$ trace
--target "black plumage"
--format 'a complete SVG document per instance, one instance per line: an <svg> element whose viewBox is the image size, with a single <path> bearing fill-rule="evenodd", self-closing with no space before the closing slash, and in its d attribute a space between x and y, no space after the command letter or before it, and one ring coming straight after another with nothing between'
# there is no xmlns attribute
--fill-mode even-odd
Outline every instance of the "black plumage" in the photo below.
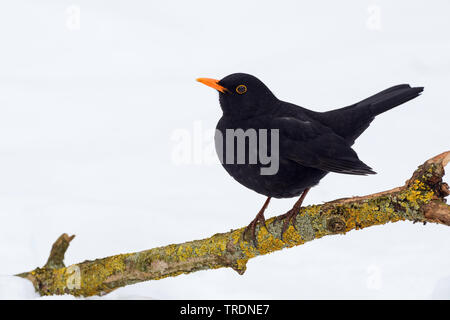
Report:
<svg viewBox="0 0 450 320"><path fill-rule="evenodd" d="M280 198L294 197L304 193L292 210L285 215L285 227L295 216L307 191L316 184L329 172L358 175L366 175L375 173L371 168L362 162L351 147L359 136L365 131L376 116L418 96L423 91L423 87L414 87L404 84L392 87L350 106L326 112L317 112L277 99L267 86L254 76L242 73L236 73L219 80L201 78L197 80L219 90L219 102L224 114L217 124L217 132L225 137L226 129L256 129L279 129L279 171L272 175L261 175L260 168L266 166L261 163L251 164L223 163L224 168L236 180L243 185L269 198L248 229L252 231L254 236L256 224L265 221L263 213L271 197ZM218 153L223 153L225 159L227 149L223 147ZM249 153L258 151L246 149L246 160Z"/></svg>

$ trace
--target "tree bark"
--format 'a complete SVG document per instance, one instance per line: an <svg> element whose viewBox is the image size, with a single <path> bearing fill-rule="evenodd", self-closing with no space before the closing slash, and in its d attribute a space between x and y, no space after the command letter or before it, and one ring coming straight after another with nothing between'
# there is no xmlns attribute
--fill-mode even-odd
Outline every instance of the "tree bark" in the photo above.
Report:
<svg viewBox="0 0 450 320"><path fill-rule="evenodd" d="M46 266L17 275L31 281L40 295L51 295L70 294L76 296L104 295L120 287L148 280L156 280L202 270L230 267L240 274L245 273L247 260L285 248L296 246L327 235L342 234L354 229L359 230L370 226L406 220L425 223L429 222L450 225L450 206L446 204L445 198L449 193L449 186L442 181L445 166L450 160L450 150L427 161L418 168L404 185L390 190L366 196L340 199L319 205L313 205L301 208L298 216L289 227L281 240L281 232L283 221L275 221L276 217L267 220L267 228L261 225L257 229L257 247L250 241L246 241L243 237L244 228L216 234L209 238L155 248L139 252L122 254L80 263L65 267L63 261L65 252L74 237L63 233L54 244Z"/></svg>

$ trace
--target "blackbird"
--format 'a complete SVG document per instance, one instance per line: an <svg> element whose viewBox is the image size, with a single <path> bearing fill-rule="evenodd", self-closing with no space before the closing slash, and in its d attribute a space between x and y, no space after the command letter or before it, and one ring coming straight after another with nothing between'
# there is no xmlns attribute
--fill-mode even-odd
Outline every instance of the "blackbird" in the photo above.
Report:
<svg viewBox="0 0 450 320"><path fill-rule="evenodd" d="M351 148L357 138L365 131L376 116L416 97L423 91L423 87L411 87L407 83L391 87L350 106L325 112L316 112L278 99L263 82L254 76L243 73L235 73L218 80L207 78L199 78L198 81L217 90L219 94L219 101L223 114L216 127L216 150L226 171L237 181L246 187L266 196L267 200L254 219L245 230L244 236L251 239L256 247L256 227L258 223L265 225L264 212L271 198L288 198L301 195L291 210L278 218L284 221L281 238L289 224L296 216L309 189L317 184L329 172L357 175L376 174L373 170L359 159L356 152ZM217 136L225 136L229 129L236 130L240 129L246 132L251 128L258 132L265 128L267 132L278 129L278 170L273 174L262 174L261 168L268 165L259 160L255 163L222 160L232 151L231 160L237 160L236 149L230 150L217 142ZM251 155L259 152L260 144L252 147L247 138L245 142L245 160Z"/></svg>

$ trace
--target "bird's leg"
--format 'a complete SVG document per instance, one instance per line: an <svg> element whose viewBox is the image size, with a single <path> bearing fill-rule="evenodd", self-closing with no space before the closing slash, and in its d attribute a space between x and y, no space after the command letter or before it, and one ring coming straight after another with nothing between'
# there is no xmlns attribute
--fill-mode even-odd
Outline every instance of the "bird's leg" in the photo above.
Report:
<svg viewBox="0 0 450 320"><path fill-rule="evenodd" d="M294 205L293 208L286 213L276 218L276 221L283 220L284 220L282 229L281 234L281 238L283 241L283 236L289 225L296 217L299 213L299 211L306 196L310 188L306 188L303 192L300 197ZM292 227L296 228L294 223Z"/></svg>
<svg viewBox="0 0 450 320"><path fill-rule="evenodd" d="M252 241L253 241L254 246L257 247L256 231L256 227L258 223L261 223L267 230L267 227L265 221L264 213L270 201L271 197L268 197L265 202L263 206L260 210L256 216L246 228L243 233L244 237L244 238L248 238L246 233L250 232L250 236Z"/></svg>

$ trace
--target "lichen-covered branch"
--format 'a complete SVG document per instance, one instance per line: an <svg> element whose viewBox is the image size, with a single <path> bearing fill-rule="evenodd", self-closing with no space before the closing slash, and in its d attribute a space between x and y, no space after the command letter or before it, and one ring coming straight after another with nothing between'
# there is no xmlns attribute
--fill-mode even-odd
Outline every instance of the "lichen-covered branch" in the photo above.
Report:
<svg viewBox="0 0 450 320"><path fill-rule="evenodd" d="M205 239L170 245L134 253L121 254L92 261L86 261L66 267L63 263L64 254L73 238L64 233L54 244L47 264L43 267L17 275L31 280L40 295L71 294L77 296L103 295L123 286L149 280L156 280L202 270L230 267L240 274L245 273L247 260L285 248L293 247L324 236L336 234L344 234L348 231L362 229L370 226L405 220L416 222L434 222L450 226L450 207L444 199L449 193L449 186L442 181L445 166L450 160L450 150L428 160L416 170L404 186L367 196L341 199L323 204L303 207L293 224L289 226L282 239L280 234L283 222L276 222L275 217L267 220L267 228L258 226L257 233L258 244L255 248L252 243L243 239L243 228L224 233L219 233Z"/></svg>
<svg viewBox="0 0 450 320"><path fill-rule="evenodd" d="M74 239L75 235L69 236L68 235L64 233L57 239L53 245L48 259L46 264L45 264L44 268L49 268L56 269L65 267L64 262L64 257L65 253L69 246L70 242Z"/></svg>

